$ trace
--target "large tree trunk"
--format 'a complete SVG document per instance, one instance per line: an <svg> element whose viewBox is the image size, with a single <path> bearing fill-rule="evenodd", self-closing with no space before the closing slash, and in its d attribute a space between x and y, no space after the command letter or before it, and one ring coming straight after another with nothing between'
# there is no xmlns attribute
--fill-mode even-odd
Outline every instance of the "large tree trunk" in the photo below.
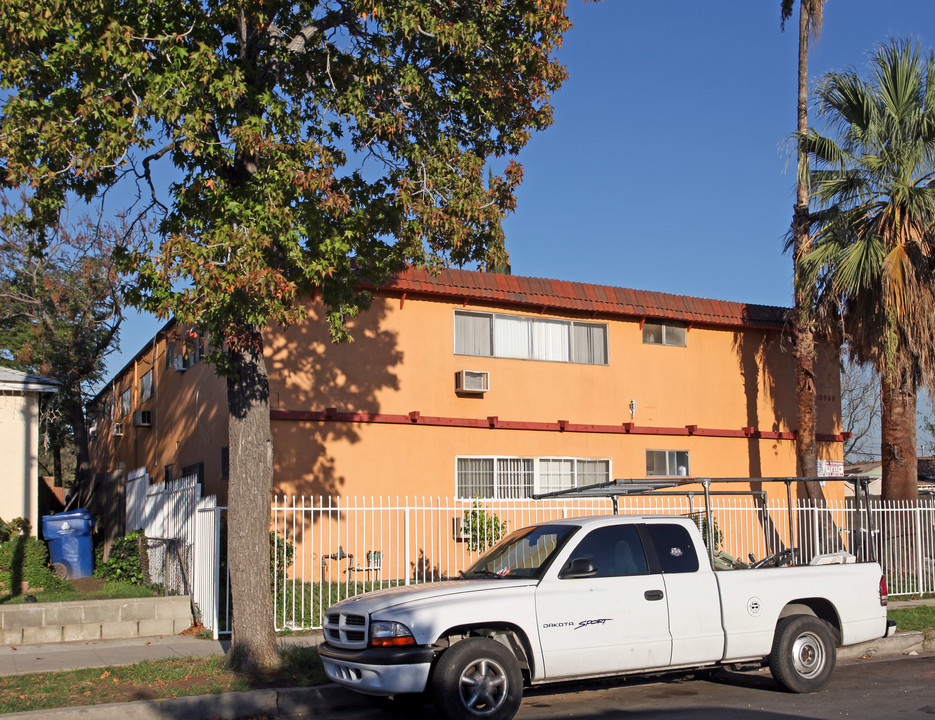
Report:
<svg viewBox="0 0 935 720"><path fill-rule="evenodd" d="M797 154L797 191L792 224L795 289L794 300L794 349L797 407L797 425L796 440L797 472L800 477L817 475L816 409L816 394L814 370L814 341L812 323L813 289L802 285L799 281L798 271L802 256L807 252L810 246L808 227L808 160L800 144ZM799 28L797 129L800 136L807 131L808 63L810 17L807 1L800 0ZM805 483L808 498L824 500L819 483Z"/></svg>
<svg viewBox="0 0 935 720"><path fill-rule="evenodd" d="M230 658L234 666L245 670L260 667L273 667L281 661L275 637L270 574L270 517L273 449L270 422L268 377L262 350L262 336L258 327L250 327L245 345L228 352L236 375L228 376L230 475L229 491L228 546L232 596L233 634Z"/></svg>
<svg viewBox="0 0 935 720"><path fill-rule="evenodd" d="M914 501L918 499L918 477L916 447L916 388L911 374L903 372L888 379L884 376L881 386L882 408L881 431L882 483L881 496L883 500L903 500Z"/></svg>

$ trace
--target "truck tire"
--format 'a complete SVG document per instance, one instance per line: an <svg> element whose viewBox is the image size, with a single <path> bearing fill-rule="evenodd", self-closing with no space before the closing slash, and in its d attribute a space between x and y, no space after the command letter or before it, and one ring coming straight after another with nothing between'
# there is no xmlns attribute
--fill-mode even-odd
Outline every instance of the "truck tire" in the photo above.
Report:
<svg viewBox="0 0 935 720"><path fill-rule="evenodd" d="M522 699L522 674L513 653L500 643L488 638L468 638L457 643L441 655L433 672L431 683L433 699L441 715L448 720L510 720L518 710Z"/></svg>
<svg viewBox="0 0 935 720"><path fill-rule="evenodd" d="M811 615L794 615L782 619L778 622L771 652L768 659L771 674L780 685L791 692L800 693L816 692L828 682L834 670L836 659L835 643L830 627L823 621Z"/></svg>

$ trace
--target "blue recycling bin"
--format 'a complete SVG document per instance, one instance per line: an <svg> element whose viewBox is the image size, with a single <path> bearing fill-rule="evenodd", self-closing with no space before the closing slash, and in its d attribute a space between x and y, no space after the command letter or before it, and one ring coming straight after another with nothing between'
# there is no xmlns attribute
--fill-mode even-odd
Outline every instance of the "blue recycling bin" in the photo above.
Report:
<svg viewBox="0 0 935 720"><path fill-rule="evenodd" d="M91 576L93 572L93 544L91 534L94 525L94 521L89 512L83 508L72 511L42 517L43 534L48 544L53 571L60 577L67 579Z"/></svg>

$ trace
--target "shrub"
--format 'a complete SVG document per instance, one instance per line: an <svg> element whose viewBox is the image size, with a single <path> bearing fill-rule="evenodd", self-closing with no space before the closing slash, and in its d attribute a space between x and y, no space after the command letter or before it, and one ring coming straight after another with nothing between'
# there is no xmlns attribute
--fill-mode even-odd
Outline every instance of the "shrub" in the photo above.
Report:
<svg viewBox="0 0 935 720"><path fill-rule="evenodd" d="M475 502L471 510L465 510L463 520L466 539L472 551L483 551L497 542L505 535L507 528L507 523L494 514L482 508L479 503Z"/></svg>
<svg viewBox="0 0 935 720"><path fill-rule="evenodd" d="M108 560L104 562L98 562L95 571L95 575L109 581L120 581L138 585L147 584L141 556L141 546L146 539L140 531L134 531L113 542Z"/></svg>
<svg viewBox="0 0 935 720"><path fill-rule="evenodd" d="M9 595L18 595L21 591L21 583L26 581L32 589L63 590L71 587L68 583L55 576L49 567L49 557L46 543L36 538L23 535L17 535L4 542L0 542L0 580Z"/></svg>

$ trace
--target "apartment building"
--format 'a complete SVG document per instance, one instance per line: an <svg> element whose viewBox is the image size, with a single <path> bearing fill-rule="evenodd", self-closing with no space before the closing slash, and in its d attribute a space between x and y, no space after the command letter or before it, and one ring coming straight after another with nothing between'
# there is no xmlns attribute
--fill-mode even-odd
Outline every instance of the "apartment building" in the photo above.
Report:
<svg viewBox="0 0 935 720"><path fill-rule="evenodd" d="M306 321L288 328L268 327L264 339L271 394L275 492L288 495L514 498L625 477L762 477L795 475L795 390L791 341L786 330L786 309L579 283L460 270L428 271L410 269L374 292L372 308L350 323L354 343L331 344L320 303L311 301ZM228 463L226 386L202 358L206 347L199 331L169 322L96 397L92 457L98 478L148 474L151 483L197 473L205 492L225 501ZM838 352L831 344L819 344L817 358L819 455L824 472L837 474L843 469ZM828 485L829 498L840 495L840 484Z"/></svg>

